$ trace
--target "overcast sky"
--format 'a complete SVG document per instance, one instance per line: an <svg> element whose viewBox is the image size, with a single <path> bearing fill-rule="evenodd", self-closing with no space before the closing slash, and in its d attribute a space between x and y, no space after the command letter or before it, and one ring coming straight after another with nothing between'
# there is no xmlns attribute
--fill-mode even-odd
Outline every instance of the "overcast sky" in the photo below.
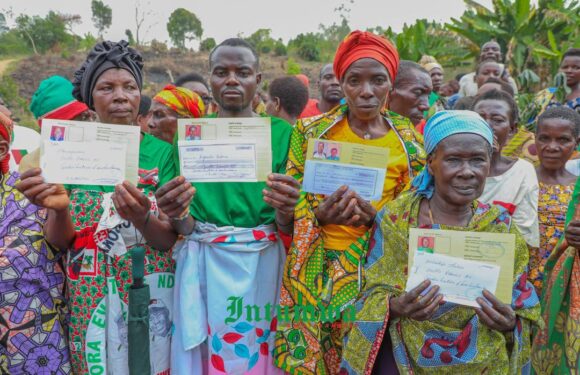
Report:
<svg viewBox="0 0 580 375"><path fill-rule="evenodd" d="M135 30L135 8L137 3L141 12L151 12L141 29L149 29L144 37L145 40L155 39L167 42L169 40L166 28L167 19L173 10L182 7L196 14L203 24L204 37L214 37L218 43L223 39L241 34L247 36L259 28L268 28L272 30L272 36L287 41L299 33L317 31L319 24L329 25L340 19L334 9L345 1L339 0L183 0L102 0L113 9L112 27L103 35L110 40L118 40L125 37L125 29ZM391 26L397 31L401 29L404 23L413 23L415 19L423 18L444 22L461 15L465 9L464 0L354 0L354 4L346 3L351 9L350 16L351 27L363 29L380 25L384 28ZM12 9L15 15L22 13L44 16L49 10L56 10L62 13L78 14L82 17L83 23L75 26L73 31L80 35L89 32L96 34L96 30L91 20L91 0L0 0L0 10ZM491 0L477 0L483 5L491 7Z"/></svg>

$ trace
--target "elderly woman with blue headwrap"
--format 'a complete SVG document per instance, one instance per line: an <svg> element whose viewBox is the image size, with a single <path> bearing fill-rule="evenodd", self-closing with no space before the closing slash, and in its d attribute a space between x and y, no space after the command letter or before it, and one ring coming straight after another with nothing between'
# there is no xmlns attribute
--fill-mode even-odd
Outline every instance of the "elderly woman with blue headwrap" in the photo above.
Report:
<svg viewBox="0 0 580 375"><path fill-rule="evenodd" d="M413 188L385 206L384 210L377 216L373 247L367 258L363 292L356 305L356 318L345 340L342 367L349 374L435 373L502 374L528 373L530 369L530 348L531 326L539 317L539 301L532 285L527 282L526 269L528 261L528 253L526 243L505 208L480 203L477 199L481 195L490 167L493 138L492 130L480 116L470 111L442 111L434 115L428 122L425 129L425 148L428 154L427 166L413 182ZM474 232L514 233L516 241L512 305L501 303L492 293L485 291L477 300L479 308L468 307L444 301L437 285L433 285L427 280L411 291L405 292L408 273L409 228L439 229Z"/></svg>

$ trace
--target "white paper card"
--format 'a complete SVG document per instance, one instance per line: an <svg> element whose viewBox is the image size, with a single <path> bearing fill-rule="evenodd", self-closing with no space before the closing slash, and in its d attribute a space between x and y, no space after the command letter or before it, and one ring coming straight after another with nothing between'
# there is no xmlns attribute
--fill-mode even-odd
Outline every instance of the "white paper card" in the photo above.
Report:
<svg viewBox="0 0 580 375"><path fill-rule="evenodd" d="M438 285L440 289L439 293L443 294L445 301L468 306L480 307L475 298L482 297L483 289L488 289L492 294L496 291L500 270L500 266L475 261L465 260L460 258L418 251L414 255L413 265L410 271L406 286L406 292L411 290L427 279L431 281L432 286Z"/></svg>
<svg viewBox="0 0 580 375"><path fill-rule="evenodd" d="M305 169L303 183L303 190L310 193L329 195L333 193L343 185L347 185L350 189L354 191L362 198L369 201L381 200L386 171L385 169L360 166L349 164L320 162L312 160L307 160L305 164Z"/></svg>
<svg viewBox="0 0 580 375"><path fill-rule="evenodd" d="M190 182L258 182L257 146L255 141L236 139L238 140L194 141L178 141L181 174Z"/></svg>
<svg viewBox="0 0 580 375"><path fill-rule="evenodd" d="M41 166L46 182L76 185L114 186L124 181L126 172L126 163L127 145L107 142L93 142L89 143L81 142L55 141L45 140L43 144L43 154L41 160Z"/></svg>
<svg viewBox="0 0 580 375"><path fill-rule="evenodd" d="M82 142L85 144L96 142L106 142L114 144L122 144L126 145L125 166L125 175L124 179L136 185L139 179L139 154L141 138L140 133L140 127L132 125L119 125L90 122L72 121L64 120L44 119L42 123L41 134L41 139L45 141L49 140L55 142ZM41 148L41 153L45 152L42 143Z"/></svg>

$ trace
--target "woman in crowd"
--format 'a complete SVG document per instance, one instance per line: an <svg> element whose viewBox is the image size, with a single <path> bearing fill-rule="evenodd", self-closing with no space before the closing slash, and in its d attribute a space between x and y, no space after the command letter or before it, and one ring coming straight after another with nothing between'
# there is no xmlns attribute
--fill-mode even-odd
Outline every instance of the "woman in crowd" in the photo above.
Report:
<svg viewBox="0 0 580 375"><path fill-rule="evenodd" d="M126 331L128 291L132 278L130 251L135 246L145 246L145 280L151 287L151 300L161 300L165 306L172 306L173 283L169 282L173 277L174 265L169 251L178 238L168 218L158 211L154 196L157 189L176 175L172 146L147 134L141 134L139 154L139 180L137 186L126 181L114 187L104 186L65 186L44 183L40 169L33 169L23 174L19 189L34 203L49 209L44 232L48 241L63 250L67 250L67 285L70 296L69 306L71 315L69 333L73 372L81 374L113 372L117 374L128 374ZM73 95L97 113L101 123L136 126L142 84L142 60L140 55L123 41L116 43L105 41L95 45L80 69L75 74ZM160 340L150 342L151 357L156 363L155 367L169 371L169 348Z"/></svg>
<svg viewBox="0 0 580 375"><path fill-rule="evenodd" d="M428 55L424 55L419 62L419 63L429 74L431 78L433 89L429 97L429 110L424 115L426 119L430 118L435 113L442 110L447 109L447 105L446 100L443 96L441 90L444 80L444 72L443 68L434 57Z"/></svg>
<svg viewBox="0 0 580 375"><path fill-rule="evenodd" d="M375 241L365 266L365 286L357 304L356 320L345 340L342 368L348 374L396 374L397 370L403 374L443 373L488 374L517 374L529 372L531 325L539 318L539 301L531 284L525 281L529 250L507 211L500 206L487 205L478 201L491 166L493 133L484 120L472 111L442 111L434 115L427 124L425 131L425 148L428 154L427 166L413 182L413 189L387 205L376 221ZM512 304L504 304L487 290L477 300L480 307L475 308L444 302L437 285L433 285L427 280L409 292L404 291L408 273L409 228L420 228L495 233L511 233L515 235L515 253Z"/></svg>
<svg viewBox="0 0 580 375"><path fill-rule="evenodd" d="M556 94L557 89L553 87L543 90L538 93L534 101L535 110L532 116L528 119L528 123L534 122L539 115L549 108L564 105L580 113L580 48L569 48L564 54L560 64L559 71L565 75L566 82L565 83L569 91L563 100L559 100Z"/></svg>
<svg viewBox="0 0 580 375"><path fill-rule="evenodd" d="M544 324L534 338L534 344L532 360L534 370L539 374L574 374L580 366L580 351L577 343L580 336L580 285L578 281L580 277L580 260L577 255L580 247L580 218L578 210L580 191L580 179L577 179L572 198L566 212L564 240L560 241L548 258L544 267L544 278L542 300L542 315ZM543 113L538 120L540 124L551 118L552 127L559 125L563 128L574 123L575 132L580 124L580 115L573 114L571 110L551 109Z"/></svg>
<svg viewBox="0 0 580 375"><path fill-rule="evenodd" d="M538 212L540 236L540 246L538 250L530 254L530 279L536 289L540 296L544 279L544 269L546 261L564 233L564 226L568 205L571 199L577 177L573 175L565 169L566 162L577 148L580 125L580 115L566 107L556 107L547 110L539 117L536 130L536 142L540 163L536 170L539 183L539 191Z"/></svg>
<svg viewBox="0 0 580 375"><path fill-rule="evenodd" d="M19 177L18 173L9 171L10 145L13 138L13 121L0 111L0 310L2 345L0 345L0 374L69 374L71 370L65 319L66 311L66 304L64 296L65 275L61 266L61 254L45 241L42 230L46 220L46 212L30 202L15 187Z"/></svg>
<svg viewBox="0 0 580 375"><path fill-rule="evenodd" d="M202 117L205 112L204 103L199 95L186 88L168 85L153 97L151 109L151 116L148 123L149 133L155 137L168 143L173 144L177 128L178 118L197 118Z"/></svg>
<svg viewBox="0 0 580 375"><path fill-rule="evenodd" d="M268 88L268 93L266 103L266 111L268 115L286 120L289 124L294 125L307 104L309 99L309 95L307 87L295 76L288 76L274 79L270 84Z"/></svg>
<svg viewBox="0 0 580 375"><path fill-rule="evenodd" d="M513 97L503 91L493 90L476 97L473 107L473 110L486 120L494 132L493 154L491 160L490 172L485 182L485 188L479 199L484 203L500 205L506 208L513 217L513 221L518 227L522 235L530 247L535 248L539 247L539 233L537 212L538 208L538 193L539 189L536 174L532 164L522 159L513 159L502 155L502 151L510 136L516 132L518 119L518 108Z"/></svg>
<svg viewBox="0 0 580 375"><path fill-rule="evenodd" d="M334 71L345 95L346 103L321 116L298 121L293 131L287 173L302 182L308 142L310 138L347 142L390 149L382 197L379 201L367 202L345 185L329 196L324 196L301 192L295 211L293 243L285 266L280 304L295 310L297 305L305 305L317 310L321 305L342 310L354 301L360 290L362 265L368 246L370 232L376 212L401 192L405 186L422 168L425 156L422 146L422 139L408 119L387 115L383 110L396 75L399 63L399 56L394 46L383 38L368 32L354 31L338 46L334 61ZM278 321L275 353L277 366L293 373L337 374L340 366L342 336L339 322L303 322L298 318L291 321Z"/></svg>

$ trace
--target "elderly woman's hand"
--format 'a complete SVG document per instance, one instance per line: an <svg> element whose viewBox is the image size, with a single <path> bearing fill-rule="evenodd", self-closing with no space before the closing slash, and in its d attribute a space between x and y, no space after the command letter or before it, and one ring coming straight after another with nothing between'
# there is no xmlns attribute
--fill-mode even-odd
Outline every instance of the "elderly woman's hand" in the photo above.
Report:
<svg viewBox="0 0 580 375"><path fill-rule="evenodd" d="M391 298L389 302L389 312L391 318L407 318L419 321L429 320L443 302L443 295L438 294L439 286L433 286L425 295L421 296L421 295L431 284L430 280L426 280L410 291L405 293L398 297Z"/></svg>
<svg viewBox="0 0 580 375"><path fill-rule="evenodd" d="M190 204L196 192L195 188L182 176L178 176L165 184L161 188L156 191L157 204L160 210L169 217L174 219L182 217L189 212Z"/></svg>
<svg viewBox="0 0 580 375"><path fill-rule="evenodd" d="M580 220L571 220L568 225L565 231L565 238L568 243L568 245L575 248L580 249Z"/></svg>
<svg viewBox="0 0 580 375"><path fill-rule="evenodd" d="M58 211L62 211L68 209L70 202L69 197L63 185L59 184L50 184L45 182L40 168L33 168L23 173L20 178L20 182L16 184L16 189L20 191L29 201L38 206Z"/></svg>
<svg viewBox="0 0 580 375"><path fill-rule="evenodd" d="M355 216L355 208L357 204L356 193L353 191L349 190L347 186L341 186L339 189L329 196L325 198L315 210L315 215L320 225L324 226L329 224L344 225L352 226L354 222L359 220L359 216Z"/></svg>
<svg viewBox="0 0 580 375"><path fill-rule="evenodd" d="M122 218L134 224L138 228L142 228L147 222L151 205L151 201L135 186L129 182L126 181L115 187L115 191L112 197L113 202L118 213Z"/></svg>
<svg viewBox="0 0 580 375"><path fill-rule="evenodd" d="M301 185L297 180L290 176L274 173L273 173L268 176L266 183L270 190L264 189L262 192L264 201L269 205L277 210L278 214L283 218L285 223L288 222L293 221L294 215L294 209L297 203L299 197Z"/></svg>
<svg viewBox="0 0 580 375"><path fill-rule="evenodd" d="M492 329L502 332L510 331L514 329L516 324L516 314L510 306L499 301L491 292L484 290L483 293L484 298L478 297L476 300L481 307L480 309L475 309L476 313L482 322L487 326ZM488 301L492 304L490 305L487 301Z"/></svg>

